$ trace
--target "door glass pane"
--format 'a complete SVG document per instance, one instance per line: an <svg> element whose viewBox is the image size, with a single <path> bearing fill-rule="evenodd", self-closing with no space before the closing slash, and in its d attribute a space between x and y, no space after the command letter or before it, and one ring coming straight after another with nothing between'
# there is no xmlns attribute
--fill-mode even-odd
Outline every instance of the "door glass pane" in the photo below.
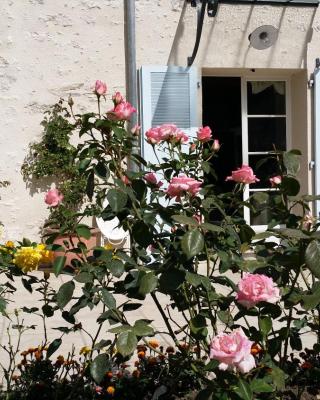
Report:
<svg viewBox="0 0 320 400"><path fill-rule="evenodd" d="M252 81L247 83L247 93L248 115L286 115L285 94L285 82L281 81Z"/></svg>
<svg viewBox="0 0 320 400"><path fill-rule="evenodd" d="M286 117L277 117L275 118L248 118L248 134L249 152L266 151L271 151L275 149L280 150L286 150Z"/></svg>
<svg viewBox="0 0 320 400"><path fill-rule="evenodd" d="M270 188L269 178L275 175L280 174L278 163L275 156L262 155L249 155L249 164L252 169L257 177L260 181L249 186L253 189L258 188Z"/></svg>

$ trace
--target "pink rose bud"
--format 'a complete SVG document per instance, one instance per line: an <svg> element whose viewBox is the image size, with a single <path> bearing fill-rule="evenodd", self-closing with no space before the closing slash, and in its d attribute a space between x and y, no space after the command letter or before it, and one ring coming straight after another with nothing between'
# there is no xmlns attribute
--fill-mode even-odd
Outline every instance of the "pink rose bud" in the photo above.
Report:
<svg viewBox="0 0 320 400"><path fill-rule="evenodd" d="M137 124L131 129L131 133L135 136L139 136L140 131L141 127L141 126Z"/></svg>
<svg viewBox="0 0 320 400"><path fill-rule="evenodd" d="M281 298L279 289L271 278L266 276L262 274L254 274L246 273L243 277L238 284L238 291L236 296L236 300L242 305L248 309L255 306L258 303L262 301L270 303L276 303Z"/></svg>
<svg viewBox="0 0 320 400"><path fill-rule="evenodd" d="M193 217L193 219L195 219L199 225L200 224L203 222L203 217L199 214L194 214Z"/></svg>
<svg viewBox="0 0 320 400"><path fill-rule="evenodd" d="M107 85L103 82L101 80L97 80L95 83L95 92L97 96L104 96L106 94L107 90Z"/></svg>
<svg viewBox="0 0 320 400"><path fill-rule="evenodd" d="M144 175L144 178L149 184L157 186L159 189L163 184L163 182L159 181L158 182L157 176L153 173L151 172Z"/></svg>
<svg viewBox="0 0 320 400"><path fill-rule="evenodd" d="M197 144L194 143L190 144L190 151L191 153L195 151L196 147L196 145Z"/></svg>
<svg viewBox="0 0 320 400"><path fill-rule="evenodd" d="M271 177L269 180L271 184L272 187L275 187L281 184L282 180L282 178L279 174L278 176Z"/></svg>
<svg viewBox="0 0 320 400"><path fill-rule="evenodd" d="M166 191L166 194L171 197L176 197L176 200L179 201L181 196L185 194L190 194L191 196L195 196L200 190L202 183L192 178L187 177L185 174L181 174L177 177L172 178Z"/></svg>
<svg viewBox="0 0 320 400"><path fill-rule="evenodd" d="M226 180L227 181L231 180L236 182L239 183L250 184L261 181L254 175L252 168L246 165L242 165L242 167L237 169L236 171L232 171L232 175L227 177Z"/></svg>
<svg viewBox="0 0 320 400"><path fill-rule="evenodd" d="M108 113L108 117L112 120L118 121L129 120L132 114L132 113L136 112L136 109L128 102L121 102L114 107L114 109L109 111Z"/></svg>
<svg viewBox="0 0 320 400"><path fill-rule="evenodd" d="M47 204L51 207L57 207L63 200L63 194L62 194L56 189L50 189L46 194L44 199L46 204Z"/></svg>
<svg viewBox="0 0 320 400"><path fill-rule="evenodd" d="M218 139L215 139L212 146L212 150L216 152L219 151L220 147L220 144Z"/></svg>
<svg viewBox="0 0 320 400"><path fill-rule="evenodd" d="M210 127L206 126L207 127L202 127L198 129L197 133L197 137L199 141L203 142L207 142L207 141L211 140L212 136L211 135L212 131L211 131Z"/></svg>
<svg viewBox="0 0 320 400"><path fill-rule="evenodd" d="M125 101L124 100L124 99L120 92L116 92L112 97L112 101L113 101L115 106Z"/></svg>
<svg viewBox="0 0 320 400"><path fill-rule="evenodd" d="M220 361L219 369L224 370L235 370L245 374L255 367L255 360L251 353L251 348L254 342L250 341L246 336L241 328L239 328L229 333L222 333L214 337L213 338L210 345L210 358Z"/></svg>
<svg viewBox="0 0 320 400"><path fill-rule="evenodd" d="M183 144L188 142L189 138L184 132L177 128L177 126L173 124L164 124L157 127L150 128L146 133L147 141L151 144L158 144L164 141L174 143L174 144L178 143Z"/></svg>

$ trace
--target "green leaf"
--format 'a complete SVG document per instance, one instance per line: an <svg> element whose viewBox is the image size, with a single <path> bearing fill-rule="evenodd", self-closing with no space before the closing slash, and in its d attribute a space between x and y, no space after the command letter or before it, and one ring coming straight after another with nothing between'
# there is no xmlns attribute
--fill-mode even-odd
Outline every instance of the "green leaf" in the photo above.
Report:
<svg viewBox="0 0 320 400"><path fill-rule="evenodd" d="M53 268L55 275L58 276L61 272L65 265L66 259L66 257L64 256L57 256L54 261Z"/></svg>
<svg viewBox="0 0 320 400"><path fill-rule="evenodd" d="M124 272L124 265L122 261L117 259L113 259L108 265L108 268L113 276L120 278L121 276Z"/></svg>
<svg viewBox="0 0 320 400"><path fill-rule="evenodd" d="M183 251L189 259L201 252L204 246L204 240L203 236L199 230L195 229L196 230L191 230L186 233L183 237L181 241L181 246Z"/></svg>
<svg viewBox="0 0 320 400"><path fill-rule="evenodd" d="M197 315L191 319L189 323L191 332L194 337L198 339L203 339L207 337L208 331L206 325L206 320L204 316L200 315Z"/></svg>
<svg viewBox="0 0 320 400"><path fill-rule="evenodd" d="M274 386L275 384L276 389L280 390L285 388L285 374L283 370L277 367L273 367L271 372L271 376L273 380Z"/></svg>
<svg viewBox="0 0 320 400"><path fill-rule="evenodd" d="M316 240L312 240L307 247L305 254L305 261L307 266L314 275L316 277L320 279L320 242Z"/></svg>
<svg viewBox="0 0 320 400"><path fill-rule="evenodd" d="M208 230L213 232L217 232L219 233L224 232L224 229L221 227L220 226L209 223L203 223L202 225L201 223L201 228L205 230Z"/></svg>
<svg viewBox="0 0 320 400"><path fill-rule="evenodd" d="M110 206L112 210L116 213L122 211L125 206L127 202L127 194L117 189L110 189L107 194L106 196Z"/></svg>
<svg viewBox="0 0 320 400"><path fill-rule="evenodd" d="M143 320L137 320L134 325L133 327L133 331L135 335L140 336L153 336L154 334L154 329L150 326L149 326L147 322Z"/></svg>
<svg viewBox="0 0 320 400"><path fill-rule="evenodd" d="M267 317L260 317L259 320L259 328L265 338L267 337L269 332L271 331L272 327L272 321L270 317L266 316Z"/></svg>
<svg viewBox="0 0 320 400"><path fill-rule="evenodd" d="M113 295L105 288L101 289L101 294L103 303L111 310L114 309L116 309L116 301Z"/></svg>
<svg viewBox="0 0 320 400"><path fill-rule="evenodd" d="M286 193L289 196L295 196L299 193L300 189L300 185L298 181L294 178L290 177L284 177L282 180L281 187Z"/></svg>
<svg viewBox="0 0 320 400"><path fill-rule="evenodd" d="M299 171L300 167L299 155L298 155L293 151L288 151L283 154L283 161L289 175L296 176Z"/></svg>
<svg viewBox="0 0 320 400"><path fill-rule="evenodd" d="M233 323L233 318L230 312L231 311L225 310L219 310L217 313L217 315L220 320L221 321L228 326L232 325Z"/></svg>
<svg viewBox="0 0 320 400"><path fill-rule="evenodd" d="M105 377L106 372L111 369L111 365L106 354L99 354L93 361L91 364L90 368L90 372L92 377L97 384L101 383Z"/></svg>
<svg viewBox="0 0 320 400"><path fill-rule="evenodd" d="M273 387L266 382L262 379L258 379L256 378L251 382L250 387L251 385L251 390L255 393L269 393L274 391Z"/></svg>
<svg viewBox="0 0 320 400"><path fill-rule="evenodd" d="M77 234L81 237L82 237L88 240L91 236L90 228L86 225L82 224L78 224L75 229Z"/></svg>
<svg viewBox="0 0 320 400"><path fill-rule="evenodd" d="M308 295L305 295L301 296L302 301L302 305L305 310L311 310L315 308L320 302L320 283L319 281L315 283L312 288L312 294Z"/></svg>
<svg viewBox="0 0 320 400"><path fill-rule="evenodd" d="M87 272L80 272L79 274L74 277L74 280L80 283L86 283L93 282L93 278L92 274L91 274Z"/></svg>
<svg viewBox="0 0 320 400"><path fill-rule="evenodd" d="M87 179L86 188L86 193L88 197L90 200L91 202L94 192L94 188L95 184L94 179L94 170L91 170L88 175Z"/></svg>
<svg viewBox="0 0 320 400"><path fill-rule="evenodd" d="M253 394L250 386L248 383L241 379L239 379L237 386L234 390L235 392L241 399L246 400L252 400L253 398Z"/></svg>
<svg viewBox="0 0 320 400"><path fill-rule="evenodd" d="M60 309L63 309L69 302L72 298L75 287L75 285L73 281L71 281L64 283L59 289L57 295L57 304Z"/></svg>
<svg viewBox="0 0 320 400"><path fill-rule="evenodd" d="M176 290L184 283L185 279L185 272L180 270L174 269L172 270L164 271L161 275L159 281L160 286L160 290L164 293L169 293Z"/></svg>
<svg viewBox="0 0 320 400"><path fill-rule="evenodd" d="M221 363L217 360L213 359L211 360L206 364L204 369L206 370L204 371L211 371L215 370L219 365Z"/></svg>
<svg viewBox="0 0 320 400"><path fill-rule="evenodd" d="M98 177L103 179L108 178L109 174L108 170L105 164L101 162L99 162L94 168L95 173Z"/></svg>
<svg viewBox="0 0 320 400"><path fill-rule="evenodd" d="M62 342L63 341L59 338L54 340L53 340L48 347L47 352L47 353L46 357L48 358L61 346Z"/></svg>
<svg viewBox="0 0 320 400"><path fill-rule="evenodd" d="M172 218L175 221L181 224L189 225L193 226L197 226L198 224L198 220L197 222L194 218L186 216L187 215L173 215Z"/></svg>
<svg viewBox="0 0 320 400"><path fill-rule="evenodd" d="M136 336L133 331L125 331L127 332L122 332L119 336L116 342L117 349L121 355L125 357L131 355L134 351L136 348L137 344L137 340Z"/></svg>
<svg viewBox="0 0 320 400"><path fill-rule="evenodd" d="M81 173L85 171L90 164L91 163L91 159L84 159L80 161L79 166L78 168Z"/></svg>
<svg viewBox="0 0 320 400"><path fill-rule="evenodd" d="M152 233L150 231L148 225L146 225L143 221L139 221L134 224L134 225L132 229L132 234L135 241L141 246L145 248L149 246L152 243L153 239Z"/></svg>
<svg viewBox="0 0 320 400"><path fill-rule="evenodd" d="M158 281L158 279L152 272L144 275L141 279L139 289L139 293L144 296L149 293L156 289Z"/></svg>
<svg viewBox="0 0 320 400"><path fill-rule="evenodd" d="M310 239L310 237L299 230L298 229L284 228L285 229L281 229L275 230L275 233L279 233L279 234L290 238L303 239Z"/></svg>

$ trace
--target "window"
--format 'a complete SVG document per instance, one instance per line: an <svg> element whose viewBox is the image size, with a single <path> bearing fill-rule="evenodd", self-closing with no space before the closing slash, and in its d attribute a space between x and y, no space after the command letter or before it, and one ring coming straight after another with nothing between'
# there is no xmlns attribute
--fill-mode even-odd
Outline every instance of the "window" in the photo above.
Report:
<svg viewBox="0 0 320 400"><path fill-rule="evenodd" d="M273 150L286 150L288 143L289 122L288 115L289 81L281 79L277 80L259 79L251 80L244 77L203 77L202 83L203 89L203 124L211 126L215 135L222 144L219 157L215 162L214 167L217 173L218 179L217 185L221 192L232 190L232 183L225 181L225 177L229 175L231 171L244 164L250 165L261 181L252 185L247 185L244 194L245 201L256 192L268 192L270 196L274 190L270 188L269 178L277 174L277 164L275 160L264 161ZM252 215L246 206L244 212L244 217L249 224L257 227L267 225L270 216L265 212L257 216ZM259 208L259 203L254 205Z"/></svg>

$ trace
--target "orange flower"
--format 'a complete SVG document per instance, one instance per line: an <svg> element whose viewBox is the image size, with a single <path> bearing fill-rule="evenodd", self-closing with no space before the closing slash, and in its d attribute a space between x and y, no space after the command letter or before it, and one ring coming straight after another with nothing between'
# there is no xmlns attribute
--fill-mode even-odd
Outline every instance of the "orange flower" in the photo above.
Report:
<svg viewBox="0 0 320 400"><path fill-rule="evenodd" d="M254 343L251 348L251 354L255 356L256 355L260 354L263 350L262 349L258 344Z"/></svg>
<svg viewBox="0 0 320 400"><path fill-rule="evenodd" d="M154 349L158 347L159 347L159 342L155 339L151 339L148 343L150 347L154 348Z"/></svg>
<svg viewBox="0 0 320 400"><path fill-rule="evenodd" d="M143 351L139 351L138 356L140 359L146 358L145 357L145 352Z"/></svg>
<svg viewBox="0 0 320 400"><path fill-rule="evenodd" d="M56 364L61 365L65 362L63 361L65 361L63 356L61 355L60 354L57 358Z"/></svg>
<svg viewBox="0 0 320 400"><path fill-rule="evenodd" d="M106 390L109 395L112 396L114 395L115 389L113 386L108 386Z"/></svg>
<svg viewBox="0 0 320 400"><path fill-rule="evenodd" d="M111 379L113 377L113 373L110 371L109 370L106 374L106 377Z"/></svg>

